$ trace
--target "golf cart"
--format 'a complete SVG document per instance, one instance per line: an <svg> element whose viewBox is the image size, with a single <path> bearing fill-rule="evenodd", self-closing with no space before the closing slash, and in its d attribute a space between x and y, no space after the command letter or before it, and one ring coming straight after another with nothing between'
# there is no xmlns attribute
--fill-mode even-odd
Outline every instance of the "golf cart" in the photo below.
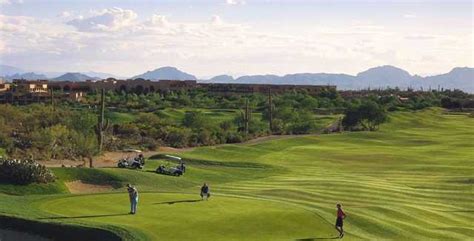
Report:
<svg viewBox="0 0 474 241"><path fill-rule="evenodd" d="M142 169L145 164L145 159L141 151L137 151L138 155L133 158L128 157L120 159L117 164L118 167L121 168L141 169Z"/></svg>
<svg viewBox="0 0 474 241"><path fill-rule="evenodd" d="M171 160L174 161L180 161L180 164L175 167L167 167L163 165L160 165L156 170L157 173L166 175L179 176L183 175L186 169L185 170L185 166L180 157L173 156L169 155L165 155L165 159Z"/></svg>
<svg viewBox="0 0 474 241"><path fill-rule="evenodd" d="M157 173L166 175L179 176L183 175L183 171L181 169L174 167L165 167L164 165L160 165L156 170Z"/></svg>

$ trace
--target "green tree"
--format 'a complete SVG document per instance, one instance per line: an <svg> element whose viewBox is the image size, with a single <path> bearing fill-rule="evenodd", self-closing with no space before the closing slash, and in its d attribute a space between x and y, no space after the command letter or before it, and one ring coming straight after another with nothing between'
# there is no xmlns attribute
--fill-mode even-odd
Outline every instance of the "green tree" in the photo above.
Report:
<svg viewBox="0 0 474 241"><path fill-rule="evenodd" d="M388 120L388 117L383 107L372 101L365 101L358 105L354 105L348 108L345 113L345 116L342 122L343 126L347 129L355 129L360 126L363 130L367 130L372 131L377 130L379 125L384 122Z"/></svg>
<svg viewBox="0 0 474 241"><path fill-rule="evenodd" d="M198 111L187 111L182 122L182 124L186 127L196 129L198 129L206 127L209 123L209 121L202 112Z"/></svg>

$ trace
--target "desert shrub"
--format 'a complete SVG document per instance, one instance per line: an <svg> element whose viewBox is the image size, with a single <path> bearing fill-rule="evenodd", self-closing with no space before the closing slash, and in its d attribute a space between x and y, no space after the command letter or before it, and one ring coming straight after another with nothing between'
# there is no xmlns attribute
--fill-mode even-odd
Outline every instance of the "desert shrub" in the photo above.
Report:
<svg viewBox="0 0 474 241"><path fill-rule="evenodd" d="M383 107L372 101L365 101L359 105L355 105L351 106L345 111L345 115L342 121L344 128L348 130L367 130L372 131L377 130L379 125L387 121L388 117L386 112Z"/></svg>
<svg viewBox="0 0 474 241"><path fill-rule="evenodd" d="M55 178L54 174L47 168L43 165L41 165L36 162L32 160L16 160L0 159L0 182L12 183L17 184L24 185L32 183L45 183L54 182Z"/></svg>
<svg viewBox="0 0 474 241"><path fill-rule="evenodd" d="M230 132L227 134L226 141L228 143L240 143L244 141L245 141L245 139L244 134L237 132Z"/></svg>

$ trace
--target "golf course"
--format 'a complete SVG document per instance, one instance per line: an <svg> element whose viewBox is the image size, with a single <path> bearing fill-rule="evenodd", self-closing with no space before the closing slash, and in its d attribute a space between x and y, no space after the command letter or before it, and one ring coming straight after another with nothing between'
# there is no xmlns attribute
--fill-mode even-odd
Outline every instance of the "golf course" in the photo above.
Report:
<svg viewBox="0 0 474 241"><path fill-rule="evenodd" d="M388 122L381 125L379 130L302 136L283 136L262 141L194 148L185 152L166 154L177 155L186 159L187 171L180 177L155 174L154 170L161 164L173 165L159 156L148 158L144 170L109 168L51 168L58 180L52 183L22 186L0 183L0 215L46 223L98 228L117 234L124 240L321 240L338 238L338 233L334 228L336 217L336 204L340 203L347 217L344 221L345 240L474 240L474 119L472 114L448 112L440 108L431 108L420 111L399 111L390 113ZM137 215L129 215L129 202L126 186L129 182L139 190L139 201ZM99 191L71 193L68 184L78 182L104 188ZM212 196L205 202L199 196L200 187L205 182L209 184Z"/></svg>

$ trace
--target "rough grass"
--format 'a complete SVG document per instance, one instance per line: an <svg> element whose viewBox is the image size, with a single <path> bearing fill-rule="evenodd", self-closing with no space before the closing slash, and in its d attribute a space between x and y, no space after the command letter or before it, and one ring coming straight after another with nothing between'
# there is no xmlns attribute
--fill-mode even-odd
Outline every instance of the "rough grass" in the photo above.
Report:
<svg viewBox="0 0 474 241"><path fill-rule="evenodd" d="M148 161L147 170L140 171L111 168L94 170L83 174L88 169L54 170L61 180L82 179L106 181L114 180L119 183L132 182L141 192L138 216L124 215L128 210L126 193L91 195L30 195L19 197L0 195L0 212L45 221L98 226L106 228L117 227L129 230L139 239L166 240L306 240L334 237L335 204L341 202L348 216L345 223L346 240L368 239L373 240L470 240L474 234L472 210L474 210L473 173L474 139L474 119L463 115L446 115L439 108L416 112L400 112L392 114L390 123L382 125L379 132L363 132L288 138L258 143L199 148L183 155L193 160L188 163L188 171L182 178L159 175L152 172L160 163L171 164L163 160ZM204 181L209 182L213 195L209 202L193 202L198 198L199 187Z"/></svg>

